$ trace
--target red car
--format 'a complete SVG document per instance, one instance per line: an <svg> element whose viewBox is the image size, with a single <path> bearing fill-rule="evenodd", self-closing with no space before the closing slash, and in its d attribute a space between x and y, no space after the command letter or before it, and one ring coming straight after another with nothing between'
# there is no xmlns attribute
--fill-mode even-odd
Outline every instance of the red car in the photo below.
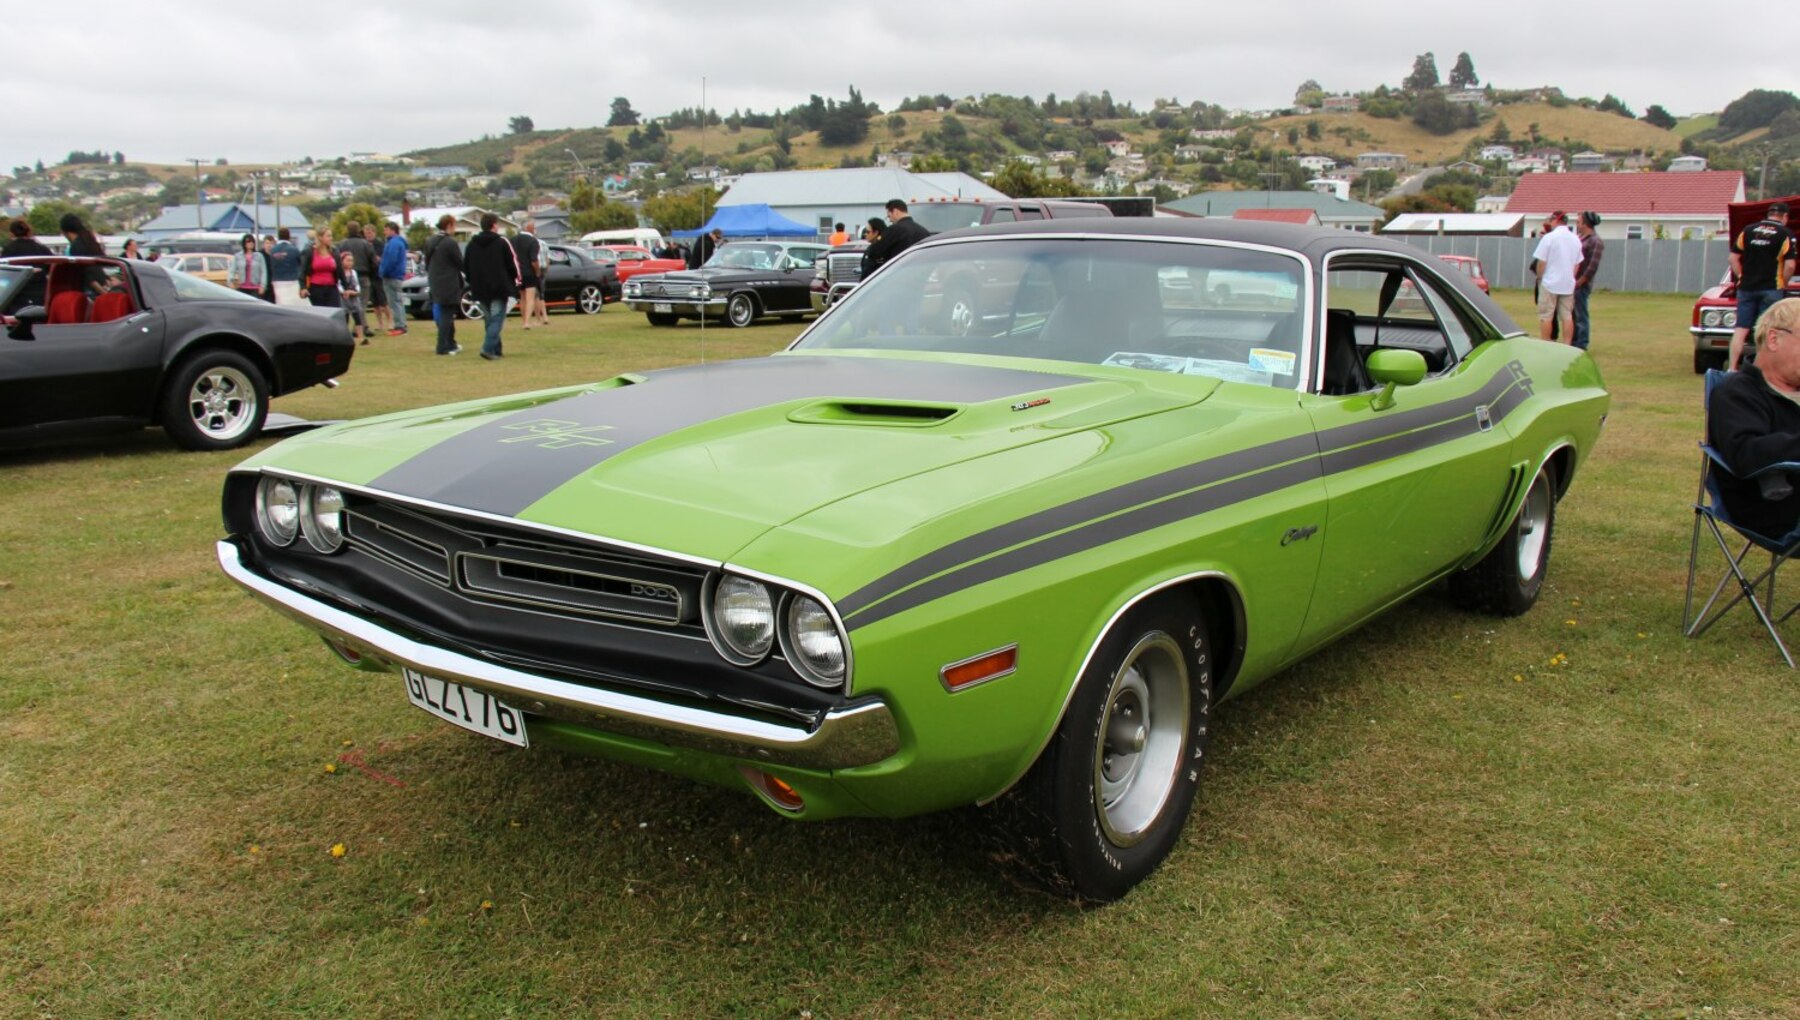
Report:
<svg viewBox="0 0 1800 1020"><path fill-rule="evenodd" d="M686 263L680 259L657 258L648 249L637 246L618 245L614 246L599 246L589 250L596 260L610 262L616 267L621 283L637 275L662 273L686 270Z"/></svg>
<svg viewBox="0 0 1800 1020"><path fill-rule="evenodd" d="M1490 286L1478 258L1471 256L1443 254L1436 257L1453 267L1472 282L1482 293L1490 293Z"/></svg>
<svg viewBox="0 0 1800 1020"><path fill-rule="evenodd" d="M1704 291L1694 302L1689 329L1694 342L1693 369L1697 375L1709 368L1724 368L1727 362L1730 338L1736 327L1736 281L1728 270L1719 284ZM1745 228L1766 216L1768 208L1776 202L1785 202L1791 207L1800 206L1800 194L1754 202L1733 203L1728 206L1728 236L1734 238ZM1789 280L1787 296L1800 296L1800 281Z"/></svg>

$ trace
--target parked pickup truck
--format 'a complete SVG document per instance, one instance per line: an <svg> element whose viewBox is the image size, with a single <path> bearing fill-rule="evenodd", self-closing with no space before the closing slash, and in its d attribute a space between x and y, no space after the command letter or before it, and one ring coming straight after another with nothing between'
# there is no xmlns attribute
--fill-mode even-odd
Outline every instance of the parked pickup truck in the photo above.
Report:
<svg viewBox="0 0 1800 1020"><path fill-rule="evenodd" d="M909 214L932 233L996 223L1048 219L1111 217L1115 213L1104 204L1066 199L949 199L945 200L916 200L910 203ZM861 281L861 253L869 246L864 242L856 241L832 248L820 264L811 285L811 298L814 311L823 311L834 299L834 292L841 295L844 286Z"/></svg>
<svg viewBox="0 0 1800 1020"><path fill-rule="evenodd" d="M1720 283L1706 290L1694 300L1689 331L1693 341L1693 370L1698 375L1710 367L1722 369L1726 366L1730 339L1736 326L1737 283L1728 269ZM1776 202L1786 202L1791 208L1800 207L1800 195L1753 202L1733 203L1728 206L1728 237L1735 238L1747 227L1766 217L1769 207ZM1787 296L1800 296L1800 280L1789 280ZM1746 342L1747 349L1753 347L1753 339Z"/></svg>

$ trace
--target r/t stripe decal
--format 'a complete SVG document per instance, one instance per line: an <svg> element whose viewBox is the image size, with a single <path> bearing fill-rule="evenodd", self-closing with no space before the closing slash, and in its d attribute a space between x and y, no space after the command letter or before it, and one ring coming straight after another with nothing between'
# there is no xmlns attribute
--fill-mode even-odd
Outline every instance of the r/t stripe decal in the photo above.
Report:
<svg viewBox="0 0 1800 1020"><path fill-rule="evenodd" d="M1358 468L1478 433L1475 408L1486 405L1492 422L1501 420L1531 395L1531 379L1515 360L1472 396L1237 451L1072 501L962 539L903 566L837 602L848 626L859 628L964 589L1306 481Z"/></svg>

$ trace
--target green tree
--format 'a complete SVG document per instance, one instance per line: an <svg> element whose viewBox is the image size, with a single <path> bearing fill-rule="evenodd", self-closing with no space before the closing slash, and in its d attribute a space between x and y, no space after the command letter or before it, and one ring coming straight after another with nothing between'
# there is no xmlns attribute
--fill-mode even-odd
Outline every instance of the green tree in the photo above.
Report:
<svg viewBox="0 0 1800 1020"><path fill-rule="evenodd" d="M1322 86L1315 80L1308 78L1297 87L1294 97L1295 106L1317 107L1322 104L1324 93Z"/></svg>
<svg viewBox="0 0 1800 1020"><path fill-rule="evenodd" d="M1315 141L1319 140L1322 134L1322 130L1320 124L1316 119L1307 119L1305 130L1305 135L1308 140Z"/></svg>
<svg viewBox="0 0 1800 1020"><path fill-rule="evenodd" d="M903 135L907 126L906 118L900 113L896 112L888 117L887 124L888 128L891 134L898 136Z"/></svg>
<svg viewBox="0 0 1800 1020"><path fill-rule="evenodd" d="M1466 127L1472 127L1476 122L1476 114L1471 106L1451 103L1436 91L1428 91L1416 99L1413 105L1412 121L1434 134L1445 135Z"/></svg>
<svg viewBox="0 0 1800 1020"><path fill-rule="evenodd" d="M630 101L625 97L621 96L613 98L610 108L610 114L607 123L607 127L632 126L639 124L639 113L631 108Z"/></svg>
<svg viewBox="0 0 1800 1020"><path fill-rule="evenodd" d="M830 104L817 126L822 144L837 146L858 144L868 135L868 120L875 108L865 102L857 88L850 86L847 102Z"/></svg>
<svg viewBox="0 0 1800 1020"><path fill-rule="evenodd" d="M1800 106L1800 101L1792 92L1754 89L1733 101L1721 112L1718 126L1723 135L1732 135L1767 126L1783 113Z"/></svg>
<svg viewBox="0 0 1800 1020"><path fill-rule="evenodd" d="M385 223L386 218L377 207L365 202L352 202L336 212L331 218L329 224L333 237L340 241L347 236L347 224L353 220L360 225L374 224L379 225Z"/></svg>
<svg viewBox="0 0 1800 1020"><path fill-rule="evenodd" d="M1595 109L1605 112L1611 112L1630 119L1635 119L1635 115L1625 103L1610 93L1607 93L1597 105Z"/></svg>
<svg viewBox="0 0 1800 1020"><path fill-rule="evenodd" d="M1677 122L1676 118L1660 105L1652 104L1646 110L1641 119L1654 126L1667 130L1673 129Z"/></svg>
<svg viewBox="0 0 1800 1020"><path fill-rule="evenodd" d="M422 219L415 219L406 227L405 236L410 247L414 250L422 250L426 242L435 231L435 227Z"/></svg>
<svg viewBox="0 0 1800 1020"><path fill-rule="evenodd" d="M64 214L75 213L94 233L111 233L111 225L97 217L93 210L59 199L39 202L30 209L25 218L36 234L54 237L60 234L60 219Z"/></svg>
<svg viewBox="0 0 1800 1020"><path fill-rule="evenodd" d="M1285 135L1287 141L1290 146L1297 146L1300 138L1300 131L1299 127L1290 125L1287 129Z"/></svg>
<svg viewBox="0 0 1800 1020"><path fill-rule="evenodd" d="M698 229L716 209L718 194L711 186L699 189L685 192L659 195L645 201L643 208L644 214L655 226L666 231Z"/></svg>
<svg viewBox="0 0 1800 1020"><path fill-rule="evenodd" d="M1412 71L1401 84L1404 90L1412 92L1423 92L1437 87L1440 81L1433 53L1427 52L1416 56Z"/></svg>
<svg viewBox="0 0 1800 1020"><path fill-rule="evenodd" d="M520 115L509 118L509 132L513 134L521 134L528 133L534 130L534 122L529 116Z"/></svg>
<svg viewBox="0 0 1800 1020"><path fill-rule="evenodd" d="M1011 197L1017 198L1040 197L1063 197L1085 193L1072 182L1061 175L1045 175L1033 167L1020 161L1011 161L988 181L992 187Z"/></svg>
<svg viewBox="0 0 1800 1020"><path fill-rule="evenodd" d="M1450 86L1460 89L1473 87L1479 83L1471 57L1467 52L1461 52L1458 56L1448 79Z"/></svg>

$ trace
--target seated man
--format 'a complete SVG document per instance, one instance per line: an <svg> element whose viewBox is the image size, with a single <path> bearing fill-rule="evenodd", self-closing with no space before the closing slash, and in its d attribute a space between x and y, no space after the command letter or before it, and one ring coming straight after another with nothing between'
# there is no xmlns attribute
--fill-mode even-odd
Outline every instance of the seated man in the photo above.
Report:
<svg viewBox="0 0 1800 1020"><path fill-rule="evenodd" d="M1775 489L1788 488L1786 493L1766 491L1762 480L1748 480L1744 477L1771 464L1800 461L1800 298L1780 300L1763 313L1756 326L1759 354L1755 364L1747 365L1718 385L1710 398L1708 428L1710 442L1736 477L1719 475L1719 490L1726 509L1734 522L1769 537L1783 537L1800 522L1800 478L1779 479Z"/></svg>

